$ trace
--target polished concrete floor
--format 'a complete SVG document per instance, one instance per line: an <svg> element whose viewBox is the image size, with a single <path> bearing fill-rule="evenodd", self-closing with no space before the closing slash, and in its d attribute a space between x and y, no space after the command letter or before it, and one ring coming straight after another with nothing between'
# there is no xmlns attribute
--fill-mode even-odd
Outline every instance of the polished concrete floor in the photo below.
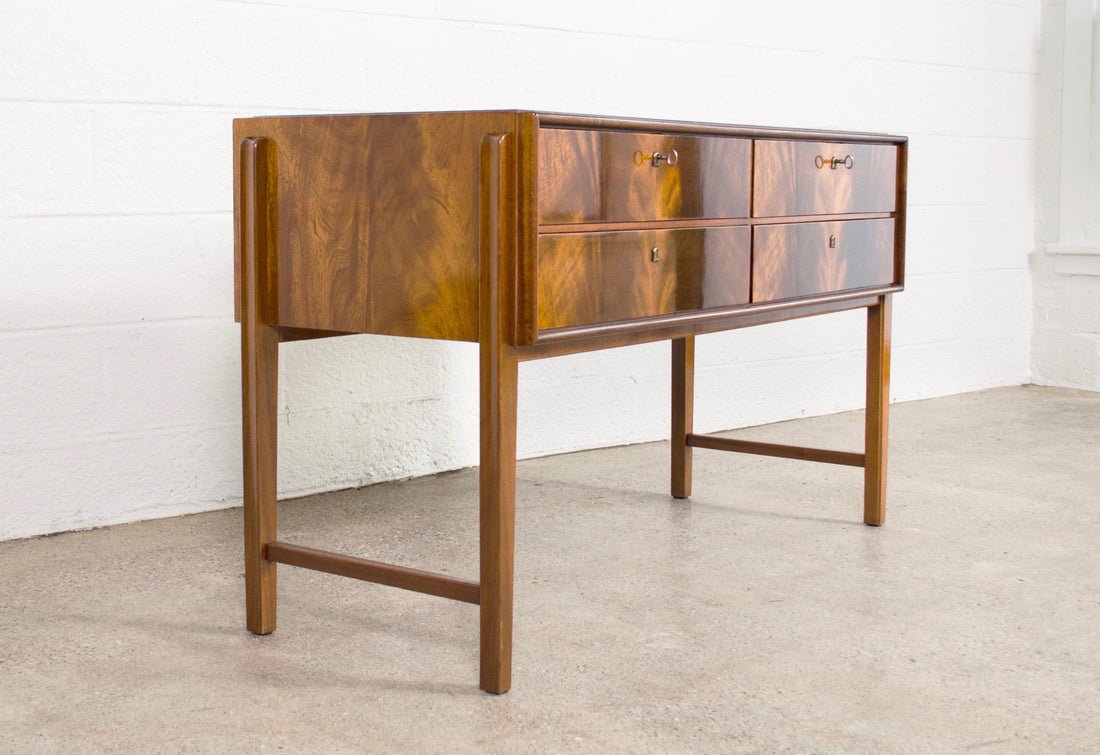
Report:
<svg viewBox="0 0 1100 755"><path fill-rule="evenodd" d="M477 607L282 566L278 632L262 639L244 632L239 509L0 544L0 752L328 752L855 752L859 751L1100 752L1100 394L1041 388L1008 388L893 406L887 524L879 529L861 525L861 470L697 450L694 497L682 502L667 497L667 444L653 443L532 460L519 464L514 686L507 696L490 696L477 690ZM290 541L476 578L476 471L470 470L282 503L281 536ZM858 449L862 415L845 414L744 430L740 437Z"/></svg>

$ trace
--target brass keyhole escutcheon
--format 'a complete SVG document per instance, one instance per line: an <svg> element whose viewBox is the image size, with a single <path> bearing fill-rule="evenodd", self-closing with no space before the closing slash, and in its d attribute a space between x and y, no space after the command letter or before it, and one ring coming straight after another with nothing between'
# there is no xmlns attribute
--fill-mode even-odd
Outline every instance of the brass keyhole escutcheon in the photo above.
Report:
<svg viewBox="0 0 1100 755"><path fill-rule="evenodd" d="M837 239L835 235L830 235L828 239L828 248L836 248L837 243Z"/></svg>
<svg viewBox="0 0 1100 755"><path fill-rule="evenodd" d="M849 155L844 156L843 158L839 157L826 158L820 155L815 157L815 168L820 169L827 167L835 171L839 165L850 170L854 164L853 158Z"/></svg>
<svg viewBox="0 0 1100 755"><path fill-rule="evenodd" d="M655 263L660 261L660 252L659 247L655 246L651 250L651 261Z"/></svg>
<svg viewBox="0 0 1100 755"><path fill-rule="evenodd" d="M663 160L669 166L677 166L679 157L676 149L670 149L667 154L661 154L658 150L651 153L644 153L640 150L635 151L633 157L635 165L640 166L648 162L654 167L660 167Z"/></svg>

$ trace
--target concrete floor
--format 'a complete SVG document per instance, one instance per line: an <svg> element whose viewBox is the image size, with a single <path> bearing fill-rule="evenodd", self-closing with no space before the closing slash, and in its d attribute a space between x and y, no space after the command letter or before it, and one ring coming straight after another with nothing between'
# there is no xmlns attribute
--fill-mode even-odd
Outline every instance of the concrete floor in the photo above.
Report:
<svg viewBox="0 0 1100 755"><path fill-rule="evenodd" d="M1041 388L1010 388L894 406L887 525L876 529L861 525L861 470L697 450L694 497L680 502L667 497L667 444L653 443L527 461L519 464L514 688L503 697L477 690L477 607L282 566L278 632L263 639L244 632L240 509L0 544L0 751L242 752L471 751L527 752L936 751L1026 752L1100 751L1100 394ZM476 470L294 500L281 505L281 536L295 542L476 578ZM858 449L862 415L845 414L756 428L738 435L763 440Z"/></svg>

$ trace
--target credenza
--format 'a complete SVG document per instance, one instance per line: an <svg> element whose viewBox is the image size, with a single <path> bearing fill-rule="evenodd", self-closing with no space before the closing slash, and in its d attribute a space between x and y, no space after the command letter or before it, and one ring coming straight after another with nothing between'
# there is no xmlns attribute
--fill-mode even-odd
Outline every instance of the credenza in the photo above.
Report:
<svg viewBox="0 0 1100 755"><path fill-rule="evenodd" d="M864 467L864 522L880 526L885 510L891 295L903 289L907 140L896 136L512 111L264 117L234 120L236 316L241 325L247 628L260 635L276 629L276 564L309 568L477 604L480 610L480 685L487 692L506 693L511 683L517 367L521 361L660 340L671 340L671 496L690 496L693 448L752 453ZM280 342L345 335L374 334L477 342L480 355L480 576L468 580L282 542L276 525L277 369ZM692 432L695 335L858 308L867 309L866 421L863 453L760 443Z"/></svg>

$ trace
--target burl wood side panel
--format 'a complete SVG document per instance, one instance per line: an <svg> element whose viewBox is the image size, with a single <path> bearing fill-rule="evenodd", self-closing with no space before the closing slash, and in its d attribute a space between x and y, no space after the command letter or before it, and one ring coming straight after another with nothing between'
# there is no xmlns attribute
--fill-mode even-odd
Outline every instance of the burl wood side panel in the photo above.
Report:
<svg viewBox="0 0 1100 755"><path fill-rule="evenodd" d="M759 225L754 228L753 249L752 297L754 303L887 284L894 282L894 222L891 218L814 223L794 223L778 225Z"/></svg>
<svg viewBox="0 0 1100 755"><path fill-rule="evenodd" d="M748 216L751 178L751 139L545 128L538 131L538 176L539 220L541 224L716 218L743 218ZM676 166L664 161L655 167L649 158L655 151L667 156L674 149L677 154Z"/></svg>
<svg viewBox="0 0 1100 755"><path fill-rule="evenodd" d="M486 133L515 133L516 113L510 112L285 117L235 120L234 137L265 136L274 141L277 154L278 325L289 327L474 341L478 340L478 290L480 143Z"/></svg>
<svg viewBox="0 0 1100 755"><path fill-rule="evenodd" d="M538 324L540 329L585 325L742 304L749 301L750 253L750 231L746 226L697 229L544 235L539 242ZM653 261L653 247L658 249L658 261Z"/></svg>
<svg viewBox="0 0 1100 755"><path fill-rule="evenodd" d="M814 142L787 140L757 140L754 144L753 217L880 212L894 212L896 197L897 146L890 145ZM833 168L833 158L841 161Z"/></svg>

